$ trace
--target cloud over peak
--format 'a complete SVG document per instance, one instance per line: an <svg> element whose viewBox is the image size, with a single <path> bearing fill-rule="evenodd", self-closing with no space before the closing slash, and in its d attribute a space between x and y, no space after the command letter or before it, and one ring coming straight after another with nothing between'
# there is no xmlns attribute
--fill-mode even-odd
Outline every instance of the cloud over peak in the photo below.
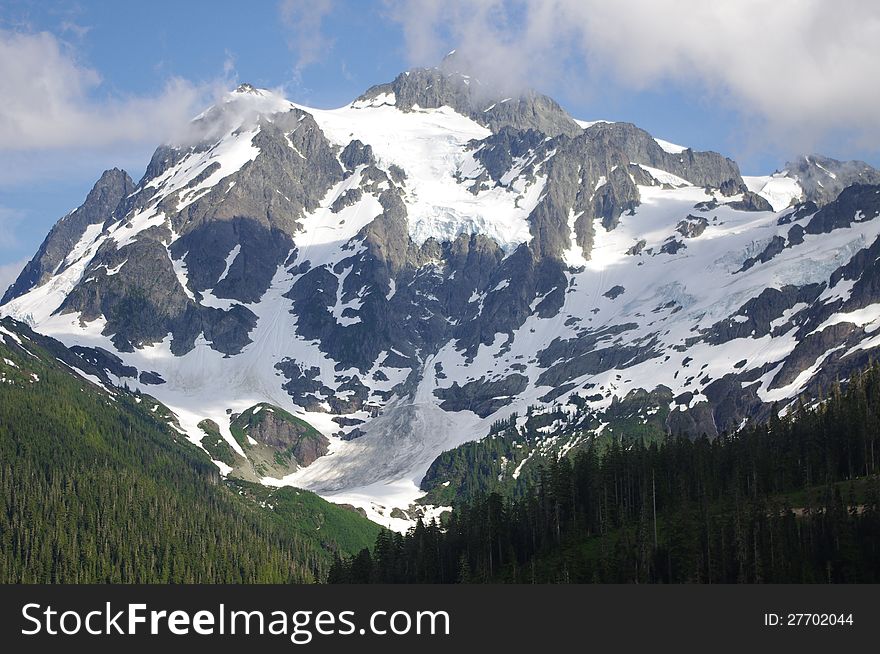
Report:
<svg viewBox="0 0 880 654"><path fill-rule="evenodd" d="M595 89L610 85L629 91L668 89L719 102L760 123L783 139L801 140L842 133L868 141L876 151L880 134L880 86L873 82L880 67L880 5L872 0L845 0L833 3L816 0L621 0L424 0L417 2L386 0L389 15L401 25L412 64L432 65L452 46L466 50L484 77L509 85L541 86L543 90L575 85Z"/></svg>
<svg viewBox="0 0 880 654"><path fill-rule="evenodd" d="M78 62L74 54L55 36L49 32L28 33L0 30L0 150L13 151L79 147L102 148L128 143L158 142L171 136L190 119L197 107L204 102L206 89L179 78L171 78L157 94L145 96L100 97L101 77L96 71Z"/></svg>

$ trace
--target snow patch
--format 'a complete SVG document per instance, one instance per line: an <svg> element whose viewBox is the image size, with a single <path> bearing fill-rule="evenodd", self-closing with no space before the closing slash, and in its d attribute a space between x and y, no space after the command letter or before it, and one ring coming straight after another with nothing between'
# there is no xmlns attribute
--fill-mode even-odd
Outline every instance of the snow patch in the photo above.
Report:
<svg viewBox="0 0 880 654"><path fill-rule="evenodd" d="M679 154L685 151L690 148L672 143L655 137L653 137L655 142L662 148L665 152L673 154Z"/></svg>

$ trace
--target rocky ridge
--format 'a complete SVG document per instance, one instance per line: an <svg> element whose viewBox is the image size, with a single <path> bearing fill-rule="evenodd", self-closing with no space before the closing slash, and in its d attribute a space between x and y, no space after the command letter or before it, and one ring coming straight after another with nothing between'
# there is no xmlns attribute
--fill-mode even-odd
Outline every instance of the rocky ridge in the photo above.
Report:
<svg viewBox="0 0 880 654"><path fill-rule="evenodd" d="M189 140L159 147L137 185L121 170L105 172L80 208L60 220L3 300L1 311L63 341L111 382L146 388L174 411L188 437L230 468L248 469L253 479L302 485L395 525L390 512L418 497L421 478L441 451L487 434L491 422L524 415L528 406L584 406L594 416L642 392L663 407L663 430L714 435L820 389L863 363L879 344L873 333L880 316L874 270L880 232L880 176L864 164L810 156L768 177L743 177L732 159L659 141L630 123L580 123L545 96L497 97L448 62L437 68L408 71L335 111L309 109L245 84L193 121ZM316 437L301 443L279 425L244 440L253 451L246 457L235 421L267 405L316 427ZM599 419L582 425L585 433L602 425Z"/></svg>

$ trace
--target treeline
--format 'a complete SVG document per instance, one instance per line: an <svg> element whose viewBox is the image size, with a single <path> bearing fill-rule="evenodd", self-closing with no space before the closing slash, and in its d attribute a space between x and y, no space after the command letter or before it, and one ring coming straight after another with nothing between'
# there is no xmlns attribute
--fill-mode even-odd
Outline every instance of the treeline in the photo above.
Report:
<svg viewBox="0 0 880 654"><path fill-rule="evenodd" d="M537 482L519 499L492 493L455 507L447 524L419 524L406 535L383 532L372 551L364 550L351 559L338 558L330 571L330 582L430 582L638 582L655 583L880 582L880 488L877 445L880 423L880 365L852 377L844 392L838 387L812 409L800 404L786 416L715 439L671 437L662 443L618 442L601 450L593 444L540 469Z"/></svg>
<svg viewBox="0 0 880 654"><path fill-rule="evenodd" d="M56 363L51 355L29 344L38 357L18 349L0 347L1 357L15 357L3 370L7 382L0 385L0 583L284 583L324 581L331 563L333 542L323 542L320 530L297 530L227 487L210 461L153 413L154 401L120 392L112 398ZM289 510L283 520L291 522Z"/></svg>

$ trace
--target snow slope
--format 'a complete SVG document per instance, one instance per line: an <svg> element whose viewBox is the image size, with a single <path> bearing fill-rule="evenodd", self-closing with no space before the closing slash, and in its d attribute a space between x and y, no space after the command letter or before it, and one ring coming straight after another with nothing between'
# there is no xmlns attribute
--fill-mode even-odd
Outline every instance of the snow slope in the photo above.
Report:
<svg viewBox="0 0 880 654"><path fill-rule="evenodd" d="M246 345L234 356L218 352L202 333L185 355L172 354L170 338L125 352L115 348L104 317L85 323L77 313L56 313L102 247L119 249L138 240L150 227L170 226L171 220L157 200L178 193L178 213L215 188L233 188L236 174L264 154L254 141L265 123L279 113L298 109L311 115L326 138L340 150L356 139L370 146L380 169L406 171L401 184L410 240L418 246L430 239L447 244L461 234L481 234L497 242L506 258L533 239L530 216L547 190L547 168L555 154L521 156L499 182L475 188L472 182L485 171L474 156L475 143L492 135L487 128L447 107L401 111L390 93L332 111L299 106L267 91L243 88L194 121L206 146L194 149L141 186L155 193L154 200L119 221L89 226L55 276L0 308L0 313L21 319L70 346L98 347L117 354L124 364L159 374L165 383L154 385L125 379L169 406L193 444L204 436L197 424L207 418L217 423L225 440L238 454L243 452L229 430L230 416L264 401L282 408L314 425L330 441L329 454L283 478L264 477L263 484L307 487L334 501L362 507L372 519L402 530L413 520L391 516L394 508L407 508L420 497L419 482L439 453L485 434L494 421L542 402L563 383L547 381L557 361L544 354L555 344L597 337L591 355L632 350L632 358L565 377L566 393L580 393L598 411L636 389L670 388L675 395L692 392L688 405L700 402L707 379L719 379L734 369L754 375L753 389L763 401L789 400L805 389L824 363L820 357L783 387L771 388L774 374L799 343L787 322L805 306L796 305L775 320L773 333L736 338L717 344L699 336L723 320L746 321L739 309L767 289L829 283L832 273L880 236L880 220L862 219L828 233L804 235L803 242L747 269L743 263L765 251L774 238L786 238L791 226L780 219L803 192L797 180L784 173L743 179L749 189L770 201L773 212L738 211L728 204L743 198L697 187L671 172L640 165L658 185L638 187L639 204L608 230L596 221L589 257L575 244L575 212L568 216L571 246L563 253L564 295L558 311L538 310L549 291L530 299L531 315L508 333L498 331L471 351L453 337L431 350L398 345L382 353L367 372L332 358L322 340L302 338L288 291L307 270L280 264L259 301L245 302L217 297L212 288L198 294L201 306L227 310L238 304L257 318ZM336 203L362 187L367 166L361 164L328 190L316 208L303 214L292 237L291 258L328 271L337 281L335 301L328 309L339 328L358 328L368 287L346 296L345 281L358 273L356 255L363 254L362 231L384 212L378 194L369 192L341 209ZM341 379L356 377L371 393L388 394L383 402L344 415L360 423L361 437L346 441L330 406L299 406L284 386L288 380L275 365L293 360L334 390ZM486 414L472 408L445 410L438 393L471 383L502 382L515 373L526 378L524 389L494 398L501 407ZM833 312L815 331L846 323L865 329L864 347L877 347L880 303L856 310ZM472 292L471 303L483 309L492 295L520 291L504 276ZM846 279L817 299L822 304L849 299L854 287ZM240 244L220 253L224 266L217 283L226 279L245 250ZM174 273L190 300L196 301L183 257L173 261ZM417 363L415 371L383 362L405 350ZM393 278L381 294L388 300L407 290ZM664 151L681 154L685 148L655 138ZM169 249L180 235L170 228ZM433 261L433 273L448 274ZM125 261L106 274L118 274Z"/></svg>
<svg viewBox="0 0 880 654"><path fill-rule="evenodd" d="M383 168L395 164L407 172L406 186L410 236L419 245L431 237L441 242L452 240L461 233L482 233L492 238L508 251L531 239L526 219L538 200L543 184L539 182L515 191L497 187L474 196L454 176L474 163L468 152L468 142L487 138L492 132L447 107L402 112L395 108L392 97L366 107L355 104L335 110L326 111L300 107L314 116L326 136L336 145L343 146L356 139L370 145ZM524 193L526 199L517 201L518 192Z"/></svg>

